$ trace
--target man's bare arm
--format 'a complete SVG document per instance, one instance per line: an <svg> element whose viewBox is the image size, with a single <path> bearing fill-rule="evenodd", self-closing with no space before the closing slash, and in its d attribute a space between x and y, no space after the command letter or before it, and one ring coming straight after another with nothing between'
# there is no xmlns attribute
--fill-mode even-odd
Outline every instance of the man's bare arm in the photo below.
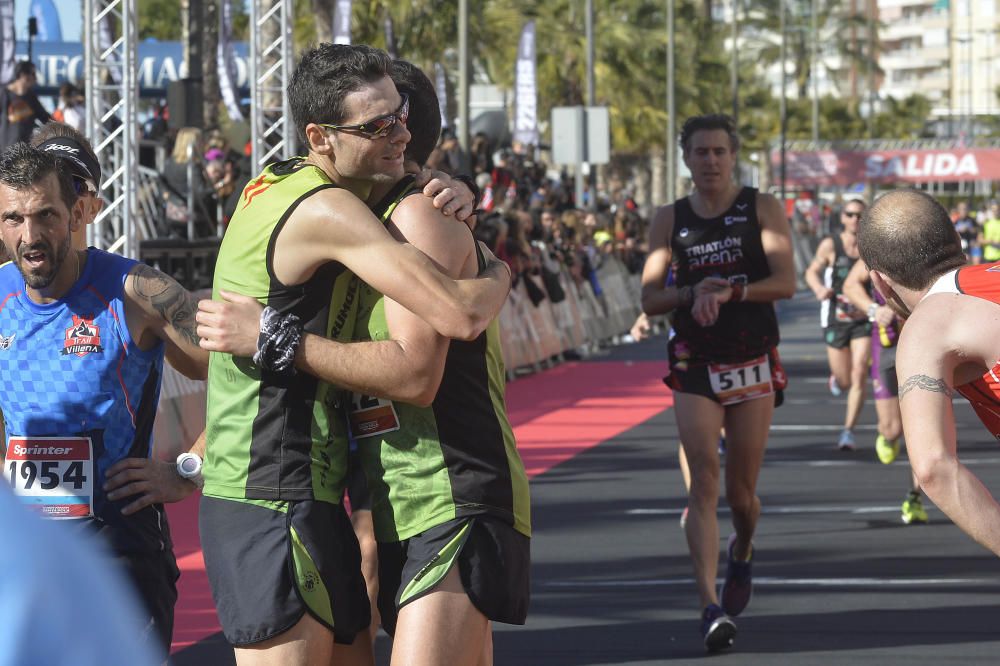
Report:
<svg viewBox="0 0 1000 666"><path fill-rule="evenodd" d="M387 296L385 303L385 315L392 340L373 343L362 343L336 347L325 340L317 342L318 351L313 345L307 345L298 356L297 367L338 385L352 387L365 386L364 393L420 405L429 405L435 396L443 374L449 340L436 332L427 322ZM478 269L474 241L467 227L458 221L443 216L422 197L407 197L394 212L391 229L395 237L408 242L426 254L442 272L453 278L475 275Z"/></svg>
<svg viewBox="0 0 1000 666"><path fill-rule="evenodd" d="M186 376L193 379L204 379L207 375L208 353L199 346L194 315L197 311L197 300L185 289L172 278L145 264L138 264L126 279L126 313L130 330L139 345L144 348L150 348L157 338L165 343L165 355L173 367Z"/></svg>
<svg viewBox="0 0 1000 666"><path fill-rule="evenodd" d="M123 498L136 496L134 500L121 509L123 515L133 514L150 505L177 502L187 498L196 488L194 482L183 478L179 475L174 461L164 461L147 458L125 458L109 468L105 475L106 480L103 487L109 499L113 501ZM204 429L189 450L204 458L206 437Z"/></svg>
<svg viewBox="0 0 1000 666"><path fill-rule="evenodd" d="M822 301L832 297L832 289L824 285L821 277L823 270L833 262L834 248L833 240L825 237L818 246L814 257L804 273L804 279L818 300Z"/></svg>
<svg viewBox="0 0 1000 666"><path fill-rule="evenodd" d="M957 439L952 397L954 390L954 373L960 359L954 355L948 333L935 318L914 316L910 319L903 331L897 353L897 372L901 381L900 404L908 456L921 487L928 496L946 515L975 540L996 554L1000 556L1000 505L974 474L961 463L957 455Z"/></svg>
<svg viewBox="0 0 1000 666"><path fill-rule="evenodd" d="M500 311L510 288L510 272L506 265L489 254L487 267L478 278L456 281L441 273L426 256L411 246L396 241L360 200L341 190L330 189L316 194L301 205L279 236L275 257L276 273L282 269L278 262L293 264L296 271L333 260L342 263L375 289L399 302L433 326L436 331L447 337L463 339L475 339Z"/></svg>
<svg viewBox="0 0 1000 666"><path fill-rule="evenodd" d="M668 205L657 210L650 226L648 237L649 253L644 264L641 281L641 310L648 315L665 314L681 306L690 306L693 300L693 294L689 291L672 285L665 286L672 259L671 241L674 222L674 205Z"/></svg>
<svg viewBox="0 0 1000 666"><path fill-rule="evenodd" d="M304 336L296 357L296 368L354 392L423 405L429 404L435 395L442 376L449 340L436 332L427 322L388 297L384 306L392 340L345 344L308 334ZM435 211L427 202L411 196L394 214L399 227L399 237L426 251L436 265L449 276L475 275L477 268L474 240L464 225ZM198 316L199 332L207 349L248 356L256 350L261 305L249 297L225 295L230 302L203 301Z"/></svg>
<svg viewBox="0 0 1000 666"><path fill-rule="evenodd" d="M771 302L782 299L790 298L794 295L796 281L790 227L781 204L773 195L757 193L757 211L761 232L761 241L770 272L770 276L750 284L746 292L744 300L751 302Z"/></svg>

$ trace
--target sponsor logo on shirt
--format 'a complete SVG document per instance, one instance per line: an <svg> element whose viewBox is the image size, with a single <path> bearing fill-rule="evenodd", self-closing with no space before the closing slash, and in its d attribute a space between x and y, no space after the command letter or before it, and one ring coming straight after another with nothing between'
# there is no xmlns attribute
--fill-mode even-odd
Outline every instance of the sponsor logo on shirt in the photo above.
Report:
<svg viewBox="0 0 1000 666"><path fill-rule="evenodd" d="M0 335L0 351L5 351L9 349L13 343L17 333L6 336Z"/></svg>
<svg viewBox="0 0 1000 666"><path fill-rule="evenodd" d="M725 216L724 221L726 226L730 226L737 223L746 223L748 219L744 214L743 216Z"/></svg>
<svg viewBox="0 0 1000 666"><path fill-rule="evenodd" d="M66 329L66 338L62 355L76 354L79 358L91 353L98 353L102 351L100 332L100 327L93 324L93 317L87 318L73 315L73 326Z"/></svg>

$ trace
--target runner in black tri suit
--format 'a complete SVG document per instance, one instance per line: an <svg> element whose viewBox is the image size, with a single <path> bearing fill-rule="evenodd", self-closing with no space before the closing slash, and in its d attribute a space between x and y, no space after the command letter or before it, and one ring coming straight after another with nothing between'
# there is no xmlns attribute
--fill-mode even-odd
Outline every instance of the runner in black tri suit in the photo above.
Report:
<svg viewBox="0 0 1000 666"><path fill-rule="evenodd" d="M680 134L683 154L696 188L692 195L658 210L650 230L650 254L643 270L642 307L650 315L673 311L675 336L668 345L670 369L665 381L674 392L678 427L690 467L689 515L685 529L703 610L701 630L708 651L730 648L737 629L729 616L738 615L748 603L752 592L751 575L752 540L761 506L755 490L773 410L787 381L776 352L779 337L773 302L794 294L795 282L789 227L779 202L773 197L738 185L731 179L740 142L730 119L722 114L689 118ZM727 430L726 498L731 510L735 533L729 538L727 577L718 597L715 588L719 541L717 516L720 465L717 444L721 426ZM677 286L665 286L665 277L672 264Z"/></svg>
<svg viewBox="0 0 1000 666"><path fill-rule="evenodd" d="M854 428L864 403L871 348L871 325L865 312L856 308L843 293L843 283L857 259L857 231L860 218L865 210L865 203L854 198L845 204L841 212L842 232L824 238L818 246L815 257L805 272L805 279L821 304L821 319L831 374L829 386L834 396L839 396L844 389L849 389L843 430L838 441L838 448L843 451L853 451L855 447Z"/></svg>

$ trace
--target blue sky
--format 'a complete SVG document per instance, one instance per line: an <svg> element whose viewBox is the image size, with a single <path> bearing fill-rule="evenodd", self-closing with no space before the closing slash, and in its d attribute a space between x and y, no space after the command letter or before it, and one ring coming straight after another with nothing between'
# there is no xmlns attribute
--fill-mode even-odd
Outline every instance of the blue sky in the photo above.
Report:
<svg viewBox="0 0 1000 666"><path fill-rule="evenodd" d="M81 34L82 0L44 0L53 4L58 12L64 41L80 41ZM32 0L15 0L15 28L18 39L27 39L27 21ZM246 0L233 0L233 4L241 3L246 7ZM138 5L141 12L141 1Z"/></svg>
<svg viewBox="0 0 1000 666"><path fill-rule="evenodd" d="M51 0L59 14L63 37L63 41L80 41L82 12L82 0ZM15 28L17 39L27 40L27 21L31 4L30 0L15 0Z"/></svg>

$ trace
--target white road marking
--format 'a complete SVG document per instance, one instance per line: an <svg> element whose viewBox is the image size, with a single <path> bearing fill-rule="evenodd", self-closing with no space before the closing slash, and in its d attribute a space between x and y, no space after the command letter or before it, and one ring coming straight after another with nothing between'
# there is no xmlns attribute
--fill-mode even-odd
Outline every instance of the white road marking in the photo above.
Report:
<svg viewBox="0 0 1000 666"><path fill-rule="evenodd" d="M976 586L996 586L1000 580L993 578L890 578L868 577L844 578L792 578L755 576L753 580L755 587L764 586L786 587L799 586L824 587L909 587L951 585ZM688 585L696 584L693 578L670 578L666 579L567 581L542 581L541 586L555 588L600 588L623 587L658 587ZM718 578L716 584L721 584L724 579Z"/></svg>
<svg viewBox="0 0 1000 666"><path fill-rule="evenodd" d="M806 424L772 424L769 430L780 432L784 431L791 432L801 432L818 431L839 432L844 429L844 425L828 425ZM872 424L855 425L854 431L877 431L877 426Z"/></svg>
<svg viewBox="0 0 1000 666"><path fill-rule="evenodd" d="M900 504L889 505L869 506L865 507L841 505L825 505L775 507L761 506L762 514L788 515L795 514L847 513L857 515L880 513L898 513L900 509ZM685 508L636 508L625 511L627 515L680 515ZM722 513L729 513L728 507L720 506L718 510ZM931 505L927 508L935 509Z"/></svg>

